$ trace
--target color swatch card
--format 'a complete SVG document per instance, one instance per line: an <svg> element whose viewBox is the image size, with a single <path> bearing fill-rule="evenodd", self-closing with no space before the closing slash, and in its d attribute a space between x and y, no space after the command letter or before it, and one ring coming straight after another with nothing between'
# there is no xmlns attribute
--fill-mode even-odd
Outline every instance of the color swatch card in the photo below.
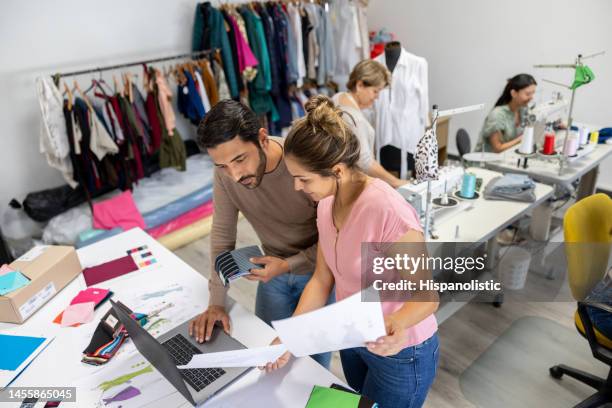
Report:
<svg viewBox="0 0 612 408"><path fill-rule="evenodd" d="M150 249L149 249L147 245L143 245L138 247L133 248L127 251L126 250L127 254L131 256L136 264L141 269L151 265L157 264L157 260Z"/></svg>
<svg viewBox="0 0 612 408"><path fill-rule="evenodd" d="M232 281L246 275L249 275L251 269L262 268L262 265L252 263L249 258L264 256L262 252L258 246L250 246L230 251L226 251L219 254L215 260L215 269L224 285L226 286Z"/></svg>
<svg viewBox="0 0 612 408"><path fill-rule="evenodd" d="M8 294L29 284L30 280L24 275L18 271L10 271L0 276L0 297Z"/></svg>

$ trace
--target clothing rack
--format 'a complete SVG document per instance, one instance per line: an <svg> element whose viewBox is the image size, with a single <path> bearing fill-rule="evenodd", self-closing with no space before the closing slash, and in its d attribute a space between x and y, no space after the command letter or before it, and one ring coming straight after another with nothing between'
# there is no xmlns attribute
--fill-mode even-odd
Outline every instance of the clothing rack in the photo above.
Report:
<svg viewBox="0 0 612 408"><path fill-rule="evenodd" d="M165 57L163 57L140 61L106 66L64 73L57 73L52 76L55 78L59 78L82 75L106 71L119 69L146 64L161 62L184 58L203 56L207 55L213 52L215 50L204 50Z"/></svg>

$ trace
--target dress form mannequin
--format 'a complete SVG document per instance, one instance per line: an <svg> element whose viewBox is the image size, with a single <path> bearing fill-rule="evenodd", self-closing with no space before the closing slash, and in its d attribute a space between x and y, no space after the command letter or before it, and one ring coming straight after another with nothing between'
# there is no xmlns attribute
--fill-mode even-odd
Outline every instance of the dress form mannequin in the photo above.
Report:
<svg viewBox="0 0 612 408"><path fill-rule="evenodd" d="M393 41L386 44L385 49L385 55L386 65L390 72L394 72L393 71L398 61L401 54L401 43L397 41Z"/></svg>
<svg viewBox="0 0 612 408"><path fill-rule="evenodd" d="M385 169L393 174L396 174L399 178L401 166L401 150L394 146L390 145L386 145L381 148L380 153L380 163ZM399 41L393 41L386 44L385 49L385 62L388 69L392 74L401 55L402 48ZM415 166L413 154L407 153L407 166L409 171L413 171Z"/></svg>

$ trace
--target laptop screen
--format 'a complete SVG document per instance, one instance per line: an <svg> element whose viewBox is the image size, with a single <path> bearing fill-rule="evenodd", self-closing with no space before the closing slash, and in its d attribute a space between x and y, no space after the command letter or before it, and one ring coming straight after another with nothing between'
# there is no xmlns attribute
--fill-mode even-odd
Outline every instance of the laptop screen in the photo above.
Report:
<svg viewBox="0 0 612 408"><path fill-rule="evenodd" d="M112 306L118 318L124 326L139 352L195 407L195 402L184 381L181 374L167 350L150 334L145 330L133 319L129 315L124 309L112 300L111 301Z"/></svg>

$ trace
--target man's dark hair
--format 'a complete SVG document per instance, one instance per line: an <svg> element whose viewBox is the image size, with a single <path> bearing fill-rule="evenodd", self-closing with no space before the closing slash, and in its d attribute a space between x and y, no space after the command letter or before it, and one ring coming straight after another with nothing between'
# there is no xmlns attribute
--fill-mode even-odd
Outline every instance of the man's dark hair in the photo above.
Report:
<svg viewBox="0 0 612 408"><path fill-rule="evenodd" d="M197 130L197 143L200 149L214 148L220 144L227 142L238 136L245 142L251 142L259 145L258 137L261 126L260 122L254 112L243 104L237 101L227 99L219 102L208 112L200 123Z"/></svg>

